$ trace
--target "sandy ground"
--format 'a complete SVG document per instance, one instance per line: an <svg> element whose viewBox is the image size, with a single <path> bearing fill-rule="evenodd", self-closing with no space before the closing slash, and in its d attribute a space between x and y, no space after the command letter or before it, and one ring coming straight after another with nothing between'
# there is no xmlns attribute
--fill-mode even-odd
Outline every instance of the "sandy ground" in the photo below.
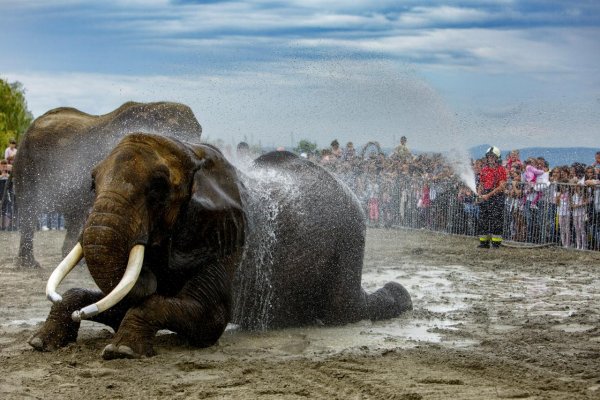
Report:
<svg viewBox="0 0 600 400"><path fill-rule="evenodd" d="M84 321L77 342L52 354L33 351L25 342L46 315L51 304L43 298L46 279L60 259L61 232L44 232L37 234L36 256L45 268L36 271L16 269L13 262L18 240L17 233L0 232L0 383L0 399L121 399L189 398L292 399L300 398L349 399L600 399L600 253L568 251L556 248L479 250L473 239L413 231L370 229L363 282L366 289L373 290L392 278L407 286L413 298L415 310L395 320L373 323L366 321L338 328L313 327L256 333L228 329L217 345L206 349L192 349L170 332L159 332L155 348L159 355L146 359L102 361L100 353L113 334L107 327ZM79 268L60 286L61 291L73 286L94 287L87 270Z"/></svg>

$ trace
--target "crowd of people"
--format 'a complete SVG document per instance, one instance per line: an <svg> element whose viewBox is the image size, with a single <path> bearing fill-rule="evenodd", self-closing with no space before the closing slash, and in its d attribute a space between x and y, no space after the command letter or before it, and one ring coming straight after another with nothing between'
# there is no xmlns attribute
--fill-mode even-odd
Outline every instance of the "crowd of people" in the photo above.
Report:
<svg viewBox="0 0 600 400"><path fill-rule="evenodd" d="M315 153L302 152L300 156L311 160L329 170L352 189L362 204L370 226L423 228L457 234L480 235L480 247L498 247L502 239L539 244L554 243L567 247L600 250L600 152L596 153L595 159L588 165L581 163L553 167L542 157L521 160L518 149L512 151L502 160L500 150L493 146L481 158L471 160L472 175L476 178L473 183L463 181L455 164L439 154L413 154L407 146L407 138L403 136L398 146L387 156L376 142L370 142L358 150L350 141L343 147L334 139L328 148ZM17 150L16 142L12 139L0 164L0 193L2 197L2 209L0 229L16 229L14 193L8 179ZM40 215L39 229L64 229L64 219L57 213ZM237 152L249 152L248 146L243 142Z"/></svg>
<svg viewBox="0 0 600 400"><path fill-rule="evenodd" d="M12 171L12 165L14 162L17 151L17 143L15 139L10 139L9 143L4 152L4 158L0 162L0 201L1 205L0 210L0 230L15 229L12 219L13 218L14 204L14 193L11 180L9 178Z"/></svg>
<svg viewBox="0 0 600 400"><path fill-rule="evenodd" d="M333 172L353 190L363 205L370 226L400 226L431 229L460 234L480 235L480 247L497 247L503 239L538 244L555 243L566 247L600 250L600 152L596 153L595 159L588 165L581 163L551 167L542 156L521 160L519 150L510 151L503 160L500 156L500 150L493 146L479 159L471 160L471 166L476 179L475 187L470 187L457 173L457 166L439 154L425 154L413 155L407 146L407 139L403 136L399 144L387 157L374 143L374 151L366 151L367 145L360 154L350 141L343 149L335 139L328 148L317 154L301 154ZM500 173L490 172L488 156L495 152L490 159L498 165ZM486 232L482 232L482 223L487 223ZM496 205L488 206L492 200Z"/></svg>

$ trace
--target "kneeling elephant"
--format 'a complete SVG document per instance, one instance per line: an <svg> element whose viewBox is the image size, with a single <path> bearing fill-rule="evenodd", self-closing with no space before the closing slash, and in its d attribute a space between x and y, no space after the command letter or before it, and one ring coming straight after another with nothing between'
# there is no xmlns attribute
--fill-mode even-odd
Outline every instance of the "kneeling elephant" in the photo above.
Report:
<svg viewBox="0 0 600 400"><path fill-rule="evenodd" d="M230 321L248 329L294 326L314 323L341 324L362 320L392 318L412 308L410 296L400 284L392 282L369 295L360 287L365 239L365 218L356 197L340 182L323 168L287 152L273 152L260 157L254 163L256 174L251 176L234 168L215 147L207 145L191 145L160 136L139 133L126 136L92 172L94 201L86 221L80 241L52 274L47 283L47 297L54 302L45 324L28 341L37 350L53 350L76 340L81 318L107 324L115 330L115 336L103 352L104 359L153 355L153 338L158 330L167 329L185 337L194 346L210 346L216 342ZM56 292L58 285L81 258L85 258L89 271L100 290L70 289L62 296Z"/></svg>

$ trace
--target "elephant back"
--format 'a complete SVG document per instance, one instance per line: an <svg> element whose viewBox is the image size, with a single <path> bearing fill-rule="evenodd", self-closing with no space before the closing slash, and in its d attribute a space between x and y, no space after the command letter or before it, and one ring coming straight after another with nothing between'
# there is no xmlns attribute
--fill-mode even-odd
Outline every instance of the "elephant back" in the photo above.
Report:
<svg viewBox="0 0 600 400"><path fill-rule="evenodd" d="M342 273L338 260L340 251L356 252L355 265L345 266L360 271L362 264L362 252L364 247L365 217L357 198L343 183L322 167L288 152L277 151L263 155L253 162L255 170L244 178L244 184L249 190L245 201L248 218L247 244L244 258L235 280L234 321L246 328L257 329L312 323L320 318L319 311L324 308L318 304L326 295L328 282L333 280L334 275ZM305 312L296 312L286 298L302 299L298 304L310 305Z"/></svg>
<svg viewBox="0 0 600 400"><path fill-rule="evenodd" d="M139 103L133 102L127 102L112 112L99 117L98 125L93 129L97 134L114 135L121 137L131 132L143 132L176 138L190 143L199 144L201 136L202 129L190 108L184 104L169 102Z"/></svg>
<svg viewBox="0 0 600 400"><path fill-rule="evenodd" d="M70 107L62 107L51 110L34 120L20 144L14 167L16 197L27 198L32 204L24 207L31 208L35 202L37 208L49 210L65 211L72 208L78 208L75 203L81 203L83 193L87 193L91 184L90 174L93 167L111 151L121 138L132 132L142 131L171 137L199 144L202 130L191 109L183 104L167 102L145 103L127 102L112 112L102 115L92 115Z"/></svg>

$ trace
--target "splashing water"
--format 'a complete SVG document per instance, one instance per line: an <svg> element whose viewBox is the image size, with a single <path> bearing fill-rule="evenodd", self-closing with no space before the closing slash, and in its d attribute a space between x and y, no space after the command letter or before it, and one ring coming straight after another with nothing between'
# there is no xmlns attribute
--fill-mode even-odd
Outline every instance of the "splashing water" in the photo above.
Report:
<svg viewBox="0 0 600 400"><path fill-rule="evenodd" d="M455 150L455 149L450 152L449 160L453 167L455 173L459 176L461 180L473 193L477 193L476 185L476 181L475 174L472 167L469 156L467 155L466 151L462 150Z"/></svg>
<svg viewBox="0 0 600 400"><path fill-rule="evenodd" d="M244 171L240 173L240 177L246 189L246 195L244 199L247 218L246 244L244 250L243 261L236 278L237 288L235 295L234 321L243 322L258 330L264 330L268 327L272 317L270 311L272 307L273 291L272 283L274 250L278 240L277 235L277 219L281 209L282 199L292 199L299 194L294 180L291 175L270 169L244 167Z"/></svg>
<svg viewBox="0 0 600 400"><path fill-rule="evenodd" d="M477 193L476 185L476 181L474 172L470 166L469 167L459 172L459 175L461 179L465 184L473 193Z"/></svg>

